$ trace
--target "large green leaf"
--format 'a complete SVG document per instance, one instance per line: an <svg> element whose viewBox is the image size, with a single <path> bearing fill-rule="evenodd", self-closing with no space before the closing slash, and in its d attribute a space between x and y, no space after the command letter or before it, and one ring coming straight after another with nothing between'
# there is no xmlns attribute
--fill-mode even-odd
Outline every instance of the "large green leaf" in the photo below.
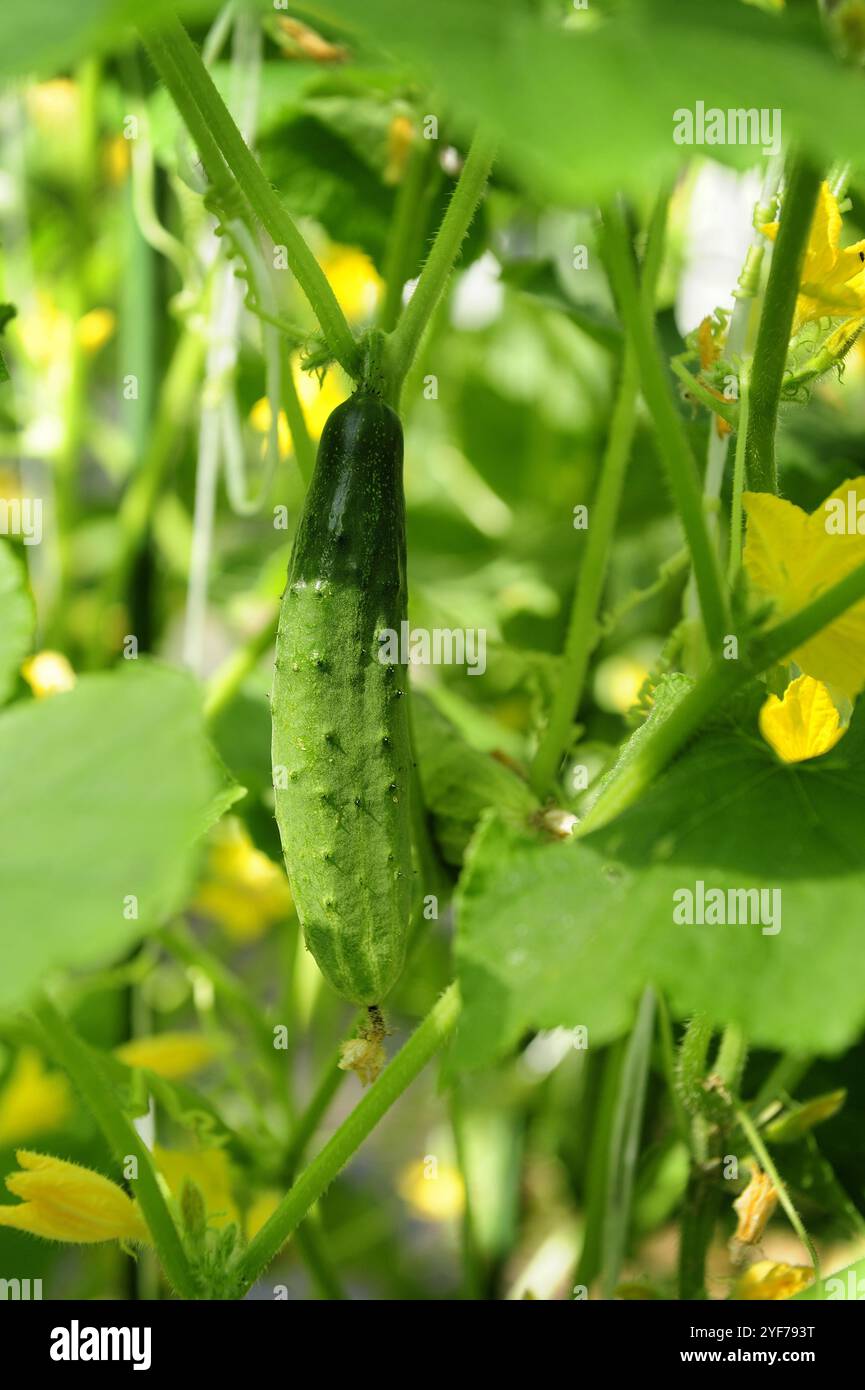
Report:
<svg viewBox="0 0 865 1390"><path fill-rule="evenodd" d="M591 6L587 22L565 28L556 6L528 5L522 0L443 0L433 6L395 0L317 0L304 10L344 21L416 65L417 72L467 121L487 120L501 136L501 161L541 194L579 203L611 194L617 188L650 189L671 175L689 150L673 143L673 112L703 102L705 107L780 110L784 140L799 138L826 164L842 158L858 159L865 133L865 87L861 73L842 66L828 48L815 5L788 5L785 12L771 15L731 0L620 0L617 4ZM756 162L761 146L708 146L702 151L743 167Z"/></svg>
<svg viewBox="0 0 865 1390"><path fill-rule="evenodd" d="M25 569L7 542L0 541L0 703L5 702L13 691L21 662L30 649L34 617L32 601L26 583Z"/></svg>
<svg viewBox="0 0 865 1390"><path fill-rule="evenodd" d="M134 26L145 20L153 26L163 16L178 11L191 20L213 15L218 7L218 0L147 0L146 8L137 0L39 0L38 4L27 6L4 4L0 10L0 74L26 75L66 68L96 51L109 48L121 41L126 45L135 35Z"/></svg>
<svg viewBox="0 0 865 1390"><path fill-rule="evenodd" d="M840 1051L854 1039L865 1021L865 980L862 965L862 904L865 899L865 719L860 711L845 739L825 758L795 766L781 765L758 738L720 730L705 736L671 768L639 805L587 839L550 845L495 814L487 816L472 845L458 896L458 965L465 1006L458 1051L465 1065L488 1061L514 1044L527 1028L586 1025L594 1043L612 1039L628 1027L639 992L649 983L665 991L678 1017L704 1010L715 1023L739 1023L755 1044L803 1053ZM707 889L781 889L781 930L771 935L758 925L679 925L674 920L674 892L702 881Z"/></svg>
<svg viewBox="0 0 865 1390"><path fill-rule="evenodd" d="M0 717L0 773L3 789L0 816L0 960L0 1008L22 1001L52 967L93 965L116 956L181 903L188 886L196 838L231 797L203 734L199 685L183 673L140 661L115 672L82 678L75 690L37 702L22 702ZM130 916L132 898L137 899L137 917Z"/></svg>

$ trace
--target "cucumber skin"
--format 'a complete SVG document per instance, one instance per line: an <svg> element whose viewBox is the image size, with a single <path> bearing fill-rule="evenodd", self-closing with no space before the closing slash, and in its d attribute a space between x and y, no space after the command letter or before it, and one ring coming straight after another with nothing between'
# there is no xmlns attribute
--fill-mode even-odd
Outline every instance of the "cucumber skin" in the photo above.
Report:
<svg viewBox="0 0 865 1390"><path fill-rule="evenodd" d="M296 537L280 614L272 702L273 751L276 814L289 880L306 942L328 982L344 997L361 1005L379 1004L395 984L404 966L412 902L412 867L409 805L411 760L406 666L379 662L380 632L386 628L399 632L407 613L402 427L395 411L374 395L359 392L334 410L326 423Z"/></svg>

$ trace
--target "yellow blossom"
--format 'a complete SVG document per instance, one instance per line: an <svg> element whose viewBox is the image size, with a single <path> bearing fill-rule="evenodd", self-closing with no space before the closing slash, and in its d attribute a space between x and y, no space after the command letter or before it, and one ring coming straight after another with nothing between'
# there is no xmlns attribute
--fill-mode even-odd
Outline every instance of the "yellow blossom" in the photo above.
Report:
<svg viewBox="0 0 865 1390"><path fill-rule="evenodd" d="M52 366L62 367L67 371L71 353L73 334L73 322L50 295L40 291L32 308L19 314L15 322L15 332L25 354L34 367L44 370Z"/></svg>
<svg viewBox="0 0 865 1390"><path fill-rule="evenodd" d="M405 172L415 135L415 129L411 120L404 114L396 114L390 124L388 134L388 158L383 180L389 184L397 184L401 181Z"/></svg>
<svg viewBox="0 0 865 1390"><path fill-rule="evenodd" d="M83 315L77 324L76 333L83 350L89 354L94 354L107 342L114 332L116 325L116 315L108 308L96 308Z"/></svg>
<svg viewBox="0 0 865 1390"><path fill-rule="evenodd" d="M245 1221L245 1233L248 1240L252 1240L262 1228L274 1213L281 1200L282 1194L274 1189L268 1189L256 1195L246 1212Z"/></svg>
<svg viewBox="0 0 865 1390"><path fill-rule="evenodd" d="M365 253L354 247L333 244L321 259L321 265L329 281L342 310L350 322L366 321L373 316L383 287L383 283L371 260Z"/></svg>
<svg viewBox="0 0 865 1390"><path fill-rule="evenodd" d="M219 1053L214 1043L202 1035L194 1033L168 1032L163 1034L133 1039L116 1048L115 1055L128 1066L148 1069L166 1080L181 1080L206 1067Z"/></svg>
<svg viewBox="0 0 865 1390"><path fill-rule="evenodd" d="M249 415L249 421L255 431L266 437L270 432L272 419L272 412L269 397L262 397L253 406ZM280 410L277 423L277 434L279 454L281 459L285 459L289 457L292 451L291 436L285 411Z"/></svg>
<svg viewBox="0 0 865 1390"><path fill-rule="evenodd" d="M46 1070L41 1054L35 1048L23 1047L19 1052L5 1086L0 1094L0 1147L22 1142L44 1133L60 1129L74 1112L74 1101L69 1083L63 1072Z"/></svg>
<svg viewBox="0 0 865 1390"><path fill-rule="evenodd" d="M747 1301L782 1300L791 1298L813 1282L814 1270L806 1266L793 1266L764 1259L750 1266L736 1281L731 1294L732 1299Z"/></svg>
<svg viewBox="0 0 865 1390"><path fill-rule="evenodd" d="M733 1203L738 1219L737 1229L733 1237L733 1243L745 1245L756 1245L762 1237L769 1220L777 1205L779 1194L771 1178L756 1165L752 1163L750 1180L744 1190Z"/></svg>
<svg viewBox="0 0 865 1390"><path fill-rule="evenodd" d="M804 261L794 323L794 332L804 323L826 317L847 317L865 311L865 265L863 259L865 239L846 248L840 246L842 219L838 203L825 180L821 186ZM773 240L777 236L779 223L764 224L761 230Z"/></svg>
<svg viewBox="0 0 865 1390"><path fill-rule="evenodd" d="M227 1154L223 1149L213 1148L197 1150L169 1150L157 1145L153 1151L156 1166L164 1177L172 1194L179 1200L186 1180L194 1182L201 1192L207 1213L209 1226L218 1227L240 1220L231 1187L231 1170Z"/></svg>
<svg viewBox="0 0 865 1390"><path fill-rule="evenodd" d="M117 134L106 141L103 147L102 156L103 166L107 180L112 185L120 185L127 176L131 167L130 148L131 142L121 134Z"/></svg>
<svg viewBox="0 0 865 1390"><path fill-rule="evenodd" d="M21 669L23 676L36 698L42 698L69 691L74 687L76 679L74 671L66 656L59 652L46 649L36 654L24 662Z"/></svg>
<svg viewBox="0 0 865 1390"><path fill-rule="evenodd" d="M80 112L80 92L76 83L67 78L56 78L36 84L28 89L26 99L28 113L38 127L45 133L53 131L64 132L77 122Z"/></svg>
<svg viewBox="0 0 865 1390"><path fill-rule="evenodd" d="M7 1189L23 1200L20 1205L0 1205L0 1226L8 1226L48 1239L76 1243L91 1243L117 1240L149 1242L149 1233L136 1203L119 1186L102 1175L74 1163L20 1149L16 1155L20 1170L6 1178Z"/></svg>
<svg viewBox="0 0 865 1390"><path fill-rule="evenodd" d="M771 600L779 620L792 615L865 561L865 535L859 534L856 524L839 530L835 523L838 510L855 517L859 506L865 514L865 476L844 482L810 515L788 501L766 493L744 493L743 502L748 522L743 562L751 585L760 596ZM852 700L865 686L865 600L861 600L789 655L802 672Z"/></svg>
<svg viewBox="0 0 865 1390"><path fill-rule="evenodd" d="M399 1179L399 1192L417 1216L432 1222L441 1222L458 1218L464 1209L465 1195L462 1177L458 1170L449 1164L438 1162L432 1163L428 1159L411 1162L403 1170Z"/></svg>
<svg viewBox="0 0 865 1390"><path fill-rule="evenodd" d="M804 675L789 683L782 700L771 694L760 711L759 725L762 736L782 760L789 763L802 761L821 756L837 744L847 730L841 723L839 714L825 685L809 676Z"/></svg>
<svg viewBox="0 0 865 1390"><path fill-rule="evenodd" d="M291 892L284 871L254 845L241 821L229 816L217 827L210 847L205 875L191 905L194 910L215 922L232 941L242 943L256 940L270 928L288 917L292 910Z"/></svg>

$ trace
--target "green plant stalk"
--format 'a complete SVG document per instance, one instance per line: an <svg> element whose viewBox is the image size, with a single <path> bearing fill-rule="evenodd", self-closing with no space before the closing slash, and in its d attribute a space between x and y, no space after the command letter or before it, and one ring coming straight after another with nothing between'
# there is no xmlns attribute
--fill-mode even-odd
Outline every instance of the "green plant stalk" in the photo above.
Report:
<svg viewBox="0 0 865 1390"><path fill-rule="evenodd" d="M752 491L777 492L777 474L775 458L775 436L782 383L805 255L822 177L802 156L794 155L789 163L777 237L773 251L760 320L751 375L749 420L746 441L746 469L749 487Z"/></svg>
<svg viewBox="0 0 865 1390"><path fill-rule="evenodd" d="M389 1064L321 1151L300 1176L270 1218L249 1244L236 1268L240 1293L247 1291L271 1261L299 1223L391 1107L450 1036L457 1022L461 1006L457 984L452 984L440 998L409 1040Z"/></svg>
<svg viewBox="0 0 865 1390"><path fill-rule="evenodd" d="M181 1297L194 1300L199 1294L179 1233L164 1196L151 1155L129 1119L114 1101L111 1090L95 1064L89 1050L72 1027L47 997L43 997L35 1009L35 1016L44 1033L49 1051L56 1063L68 1073L100 1128L117 1163L122 1167L130 1156L137 1160L138 1176L134 1184L134 1190L167 1278Z"/></svg>
<svg viewBox="0 0 865 1390"><path fill-rule="evenodd" d="M326 1301L346 1301L346 1294L330 1259L319 1223L310 1218L303 1222L297 1229L295 1238L300 1252L314 1284L318 1289L320 1297Z"/></svg>
<svg viewBox="0 0 865 1390"><path fill-rule="evenodd" d="M741 563L742 543L742 498L746 467L746 445L750 408L750 364L742 363L739 376L739 419L735 453L729 545L728 584L731 589L736 580Z"/></svg>
<svg viewBox="0 0 865 1390"><path fill-rule="evenodd" d="M637 360L632 343L628 337L607 443L591 510L585 553L573 599L562 665L545 730L540 739L531 770L531 786L540 798L551 790L562 758L567 751L573 722L580 705L590 658L599 636L598 609L608 569L611 546L634 435L639 379ZM654 293L661 260L668 202L666 195L659 199L650 225L641 292L649 311L653 312Z"/></svg>
<svg viewBox="0 0 865 1390"><path fill-rule="evenodd" d="M843 579L790 617L771 627L755 639L746 653L737 660L716 659L696 685L651 736L646 738L640 749L594 804L574 831L580 838L600 828L630 807L696 731L718 707L749 680L783 659L865 596L865 564L861 564Z"/></svg>
<svg viewBox="0 0 865 1390"><path fill-rule="evenodd" d="M603 1289L605 1299L613 1298L625 1251L630 1222L633 1191L645 1105L651 1045L654 1028L656 997L650 986L643 993L634 1025L623 1059L610 1141L608 1178L606 1187L603 1242Z"/></svg>
<svg viewBox="0 0 865 1390"><path fill-rule="evenodd" d="M793 1203L788 1190L760 1134L744 1106L738 1105L736 1109L737 1120L763 1169L767 1173L778 1192L780 1202L794 1230L807 1251L813 1265L816 1282L821 1279L819 1255Z"/></svg>
<svg viewBox="0 0 865 1390"><path fill-rule="evenodd" d="M436 141L415 140L410 152L407 166L396 196L394 215L390 231L383 270L385 286L378 326L387 334L394 329L400 315L403 288L416 265L420 250L421 237L428 213L430 199L438 180L432 176L436 168Z"/></svg>
<svg viewBox="0 0 865 1390"><path fill-rule="evenodd" d="M681 1222L678 1267L678 1294L680 1300L705 1300L707 1296L705 1285L705 1256L713 1234L720 1207L720 1194L716 1185L710 1182L699 1168L692 1168Z"/></svg>
<svg viewBox="0 0 865 1390"><path fill-rule="evenodd" d="M198 148L209 176L218 191L226 186L225 171L226 165L245 205L268 233L275 245L285 246L288 265L316 315L331 353L355 381L361 370L361 353L331 286L294 221L272 187L245 142L215 86L196 49L179 20L171 18L158 36L149 32L144 40L157 71L171 94Z"/></svg>
<svg viewBox="0 0 865 1390"><path fill-rule="evenodd" d="M660 1051L664 1076L677 1130L682 1141L691 1149L692 1139L689 1118L680 1095L677 1078L676 1055L672 1020L669 1007L664 996L657 994Z"/></svg>
<svg viewBox="0 0 865 1390"><path fill-rule="evenodd" d="M603 1257L604 1229L607 1210L607 1197L610 1174L609 1162L613 1129L624 1058L625 1042L622 1038L604 1051L601 1061L602 1071L599 1091L591 1116L591 1134L588 1163L585 1181L583 1241L574 1277L575 1284L589 1289L601 1268Z"/></svg>
<svg viewBox="0 0 865 1390"><path fill-rule="evenodd" d="M699 476L682 421L675 404L648 309L639 292L630 250L629 239L621 207L615 203L605 214L607 258L610 277L629 339L633 344L639 366L643 393L654 421L673 494L689 546L709 649L713 654L720 652L723 639L729 629L726 598L704 511Z"/></svg>
<svg viewBox="0 0 865 1390"><path fill-rule="evenodd" d="M386 358L388 375L394 399L398 399L400 389L417 351L423 332L443 294L460 249L482 196L492 167L495 147L486 132L478 131L475 135L447 209L414 291L387 344Z"/></svg>
<svg viewBox="0 0 865 1390"><path fill-rule="evenodd" d="M279 612L278 605L259 630L221 664L207 682L204 704L204 718L209 725L215 722L237 695L245 679L274 644L278 626Z"/></svg>

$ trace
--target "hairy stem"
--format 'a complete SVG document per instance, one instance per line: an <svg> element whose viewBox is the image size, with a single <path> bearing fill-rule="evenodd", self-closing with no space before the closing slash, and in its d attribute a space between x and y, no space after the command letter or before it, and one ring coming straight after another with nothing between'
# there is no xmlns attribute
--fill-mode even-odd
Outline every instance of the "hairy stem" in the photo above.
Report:
<svg viewBox="0 0 865 1390"><path fill-rule="evenodd" d="M676 505L690 550L705 630L710 652L718 653L728 628L727 606L716 555L705 517L698 473L681 418L674 401L653 326L645 303L640 296L624 217L620 205L614 204L605 215L607 258L612 283L629 338L633 343L639 367L643 393L654 421Z"/></svg>
<svg viewBox="0 0 865 1390"><path fill-rule="evenodd" d="M254 1283L304 1217L382 1118L452 1033L460 1013L460 1000L457 984L451 984L403 1048L388 1065L322 1150L299 1177L271 1217L253 1239L239 1263L237 1275L242 1293Z"/></svg>
<svg viewBox="0 0 865 1390"><path fill-rule="evenodd" d="M395 399L414 358L424 331L442 296L462 244L484 191L493 164L494 146L485 132L479 131L475 136L443 219L415 289L388 343L388 370Z"/></svg>
<svg viewBox="0 0 865 1390"><path fill-rule="evenodd" d="M746 468L749 486L754 491L777 492L777 475L775 457L775 437L782 382L807 243L820 188L821 176L805 159L794 155L788 168L778 231L767 282L751 373L749 417L746 444Z"/></svg>
<svg viewBox="0 0 865 1390"><path fill-rule="evenodd" d="M563 660L546 728L540 740L531 771L532 788L541 797L550 791L562 758L568 749L573 721L579 709L591 655L599 636L597 613L610 559L610 553L634 432L639 381L637 361L630 337L626 344L620 381L587 534L586 549L573 599ZM643 273L642 293L649 313L653 312L654 291L661 260L668 202L665 195L659 199L651 223Z"/></svg>
<svg viewBox="0 0 865 1390"><path fill-rule="evenodd" d="M195 141L210 180L221 195L241 194L243 215L249 210L278 246L285 246L287 262L317 317L331 353L355 380L360 376L361 353L330 285L306 242L243 139L190 38L178 20L168 20L161 34L148 33L144 40L159 75L167 87Z"/></svg>

